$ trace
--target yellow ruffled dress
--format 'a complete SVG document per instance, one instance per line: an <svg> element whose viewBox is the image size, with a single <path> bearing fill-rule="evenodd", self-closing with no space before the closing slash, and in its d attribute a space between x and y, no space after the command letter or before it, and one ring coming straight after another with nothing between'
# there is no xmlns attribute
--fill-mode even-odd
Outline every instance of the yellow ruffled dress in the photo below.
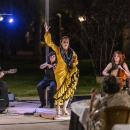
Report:
<svg viewBox="0 0 130 130"><path fill-rule="evenodd" d="M76 88L78 81L79 75L79 71L76 66L78 63L77 56L75 52L73 50L73 59L71 65L72 63L73 67L70 72L69 70L68 72L67 65L63 59L60 52L60 47L59 47L52 42L51 35L50 33L45 33L44 37L45 39L46 44L53 49L56 53L57 58L58 62L55 70L54 71L56 81L57 85L57 91L55 95L54 94L55 101L55 105L63 105L63 102L68 99L69 99L74 96L74 92Z"/></svg>

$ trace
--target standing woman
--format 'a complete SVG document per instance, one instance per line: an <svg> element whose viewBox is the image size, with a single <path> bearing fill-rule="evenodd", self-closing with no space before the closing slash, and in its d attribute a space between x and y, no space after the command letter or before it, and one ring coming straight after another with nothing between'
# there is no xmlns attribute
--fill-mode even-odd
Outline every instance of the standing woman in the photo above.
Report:
<svg viewBox="0 0 130 130"><path fill-rule="evenodd" d="M60 47L59 47L52 42L51 35L49 32L49 27L46 22L44 26L45 28L45 32L46 32L44 36L45 40L45 41L49 47L50 47L56 52L57 60L57 65L55 70L54 71L56 81L57 85L57 91L55 95L54 94L55 102L56 107L57 105L56 111L56 115L59 116L60 114L60 106L63 105L62 112L63 115L69 115L69 114L66 109L68 102L69 99L74 96L74 92L76 88L78 81L79 75L79 71L76 66L78 63L77 56L75 52L70 48L69 43L69 38L66 36L62 37L60 41Z"/></svg>
<svg viewBox="0 0 130 130"><path fill-rule="evenodd" d="M105 76L111 74L116 76L117 73L116 73L118 69L118 68L124 72L124 76L125 74L127 78L128 77L130 76L130 73L127 65L124 61L125 57L126 56L119 51L115 51L111 60L111 61L106 67L103 71L102 74ZM120 77L119 76L119 81L121 81Z"/></svg>

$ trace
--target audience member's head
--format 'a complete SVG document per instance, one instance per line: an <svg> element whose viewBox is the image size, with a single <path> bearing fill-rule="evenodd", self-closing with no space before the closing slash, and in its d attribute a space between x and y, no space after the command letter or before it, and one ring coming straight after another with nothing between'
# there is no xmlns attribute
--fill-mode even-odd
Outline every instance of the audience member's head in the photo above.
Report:
<svg viewBox="0 0 130 130"><path fill-rule="evenodd" d="M108 76L104 76L101 83L102 88L104 93L110 94L114 94L119 92L120 90L120 84L115 76L111 75L106 75Z"/></svg>

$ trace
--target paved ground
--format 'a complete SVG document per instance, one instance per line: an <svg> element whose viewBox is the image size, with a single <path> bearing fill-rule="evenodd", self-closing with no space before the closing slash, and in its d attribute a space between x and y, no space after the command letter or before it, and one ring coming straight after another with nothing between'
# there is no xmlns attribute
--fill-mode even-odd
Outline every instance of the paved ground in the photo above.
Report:
<svg viewBox="0 0 130 130"><path fill-rule="evenodd" d="M54 114L55 116L55 107L54 109L46 108L38 108L38 107L40 104L38 97L25 97L21 98L16 98L17 100L18 101L10 102L10 107L8 107L4 113L5 114L0 114L0 130L67 130L69 129L69 125L70 117L66 116L61 116L61 118L57 118L56 120L41 118L43 117L36 117L33 115L34 111L35 111L39 113L43 113L48 115L48 114L53 116ZM69 112L72 112L70 111L72 110L68 109Z"/></svg>
<svg viewBox="0 0 130 130"><path fill-rule="evenodd" d="M18 115L20 116L14 115L4 115L4 117L0 117L2 119L0 119L1 121L0 126L0 130L68 130L69 128L69 120L50 120L42 118L40 120L40 116L38 119L38 117L30 116L22 116ZM15 121L18 120L19 120L19 122Z"/></svg>

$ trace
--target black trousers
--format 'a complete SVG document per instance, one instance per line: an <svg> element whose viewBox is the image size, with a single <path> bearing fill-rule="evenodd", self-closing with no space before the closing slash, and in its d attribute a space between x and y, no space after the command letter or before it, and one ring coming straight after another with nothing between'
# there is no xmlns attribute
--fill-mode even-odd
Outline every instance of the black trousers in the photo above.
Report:
<svg viewBox="0 0 130 130"><path fill-rule="evenodd" d="M54 103L54 99L53 96L55 95L56 91L56 82L54 81L46 80L42 80L42 82L41 80L37 86L37 89L40 100L42 105L46 105L45 102L46 104L45 99L44 92L43 91L47 88L45 87L50 86L50 103Z"/></svg>

